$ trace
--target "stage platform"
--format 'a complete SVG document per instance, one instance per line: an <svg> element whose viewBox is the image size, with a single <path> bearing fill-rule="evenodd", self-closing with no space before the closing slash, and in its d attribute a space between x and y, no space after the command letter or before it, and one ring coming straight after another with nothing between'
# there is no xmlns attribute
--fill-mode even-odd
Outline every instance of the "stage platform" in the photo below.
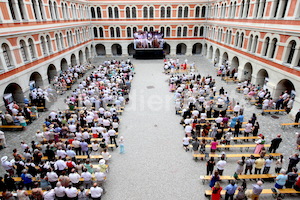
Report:
<svg viewBox="0 0 300 200"><path fill-rule="evenodd" d="M165 57L164 53L162 48L138 48L140 49L135 49L135 54L133 56L134 58L139 59L161 59Z"/></svg>

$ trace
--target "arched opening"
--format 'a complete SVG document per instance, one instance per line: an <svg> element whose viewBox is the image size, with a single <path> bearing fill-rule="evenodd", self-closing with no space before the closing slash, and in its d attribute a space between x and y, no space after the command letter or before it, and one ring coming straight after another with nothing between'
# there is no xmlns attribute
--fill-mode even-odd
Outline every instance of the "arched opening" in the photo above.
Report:
<svg viewBox="0 0 300 200"><path fill-rule="evenodd" d="M57 75L57 71L55 66L52 64L51 64L48 66L47 73L49 84L52 82L50 81L54 79L53 78Z"/></svg>
<svg viewBox="0 0 300 200"><path fill-rule="evenodd" d="M224 52L222 58L222 63L226 63L227 60L228 62L228 56L227 52Z"/></svg>
<svg viewBox="0 0 300 200"><path fill-rule="evenodd" d="M75 54L72 54L71 57L71 66L76 66L77 64L76 58Z"/></svg>
<svg viewBox="0 0 300 200"><path fill-rule="evenodd" d="M244 80L248 80L251 81L253 68L251 63L247 62L244 67L242 79Z"/></svg>
<svg viewBox="0 0 300 200"><path fill-rule="evenodd" d="M134 44L132 43L130 43L127 48L128 54L129 55L134 55L135 53Z"/></svg>
<svg viewBox="0 0 300 200"><path fill-rule="evenodd" d="M121 45L117 44L113 44L111 48L112 52L112 55L116 56L117 55L122 55L122 49Z"/></svg>
<svg viewBox="0 0 300 200"><path fill-rule="evenodd" d="M37 72L33 72L31 75L29 80L30 82L33 81L35 82L35 87L38 88L36 87L41 87L43 86L43 82L41 74Z"/></svg>
<svg viewBox="0 0 300 200"><path fill-rule="evenodd" d="M61 65L61 71L63 71L63 72L68 70L68 66L67 62L65 58L64 57L61 61L60 67Z"/></svg>
<svg viewBox="0 0 300 200"><path fill-rule="evenodd" d="M219 63L220 59L220 50L218 49L216 49L215 56L215 63Z"/></svg>
<svg viewBox="0 0 300 200"><path fill-rule="evenodd" d="M179 55L185 55L187 47L184 43L181 43L177 45L176 50L176 54Z"/></svg>
<svg viewBox="0 0 300 200"><path fill-rule="evenodd" d="M281 79L283 80L279 81L276 87L274 97L276 99L286 91L287 91L287 93L291 95L293 97L297 96L296 95L296 93L294 85L290 80L286 79Z"/></svg>
<svg viewBox="0 0 300 200"><path fill-rule="evenodd" d="M89 50L87 46L85 49L85 53L86 61L88 61L90 57Z"/></svg>
<svg viewBox="0 0 300 200"><path fill-rule="evenodd" d="M201 54L202 52L202 44L200 43L196 43L195 45L194 43L192 50L192 54Z"/></svg>
<svg viewBox="0 0 300 200"><path fill-rule="evenodd" d="M170 45L166 43L164 43L163 46L163 50L165 55L169 55L170 53Z"/></svg>
<svg viewBox="0 0 300 200"><path fill-rule="evenodd" d="M106 53L105 46L102 44L97 44L95 47L97 56L102 56L106 55Z"/></svg>
<svg viewBox="0 0 300 200"><path fill-rule="evenodd" d="M79 53L79 64L83 64L84 60L83 52L80 50Z"/></svg>
<svg viewBox="0 0 300 200"><path fill-rule="evenodd" d="M239 61L238 57L235 56L235 58L234 56L231 62L231 67L232 71L234 69L236 69L237 72L239 65Z"/></svg>
<svg viewBox="0 0 300 200"><path fill-rule="evenodd" d="M208 59L212 59L213 55L213 48L214 47L210 46L208 54Z"/></svg>
<svg viewBox="0 0 300 200"><path fill-rule="evenodd" d="M21 87L17 84L15 83L11 83L5 88L3 98L5 105L7 105L15 101L22 104L24 103L24 94Z"/></svg>
<svg viewBox="0 0 300 200"><path fill-rule="evenodd" d="M263 89L267 89L267 82L269 81L269 77L268 73L265 69L261 69L257 74L256 83L256 85L263 86Z"/></svg>

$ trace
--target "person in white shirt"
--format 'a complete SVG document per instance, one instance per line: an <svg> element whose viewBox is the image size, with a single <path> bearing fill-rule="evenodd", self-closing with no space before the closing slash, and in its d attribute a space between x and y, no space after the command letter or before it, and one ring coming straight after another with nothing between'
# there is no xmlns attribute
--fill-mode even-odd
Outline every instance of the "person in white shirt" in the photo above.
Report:
<svg viewBox="0 0 300 200"><path fill-rule="evenodd" d="M95 177L95 178L97 182L98 186L102 187L104 191L103 184L105 182L106 178L106 174L104 172L100 172L100 168L96 168Z"/></svg>
<svg viewBox="0 0 300 200"><path fill-rule="evenodd" d="M78 194L78 190L74 187L73 186L71 182L68 187L68 188L65 189L66 197L69 199L76 199L76 198Z"/></svg>
<svg viewBox="0 0 300 200"><path fill-rule="evenodd" d="M42 143L44 140L44 133L42 132L39 131L41 130L37 130L36 134L36 138L38 142L38 143Z"/></svg>
<svg viewBox="0 0 300 200"><path fill-rule="evenodd" d="M111 144L113 144L113 142L116 146L117 148L118 146L116 140L116 132L114 129L113 130L111 126L109 131L108 132L108 136L109 134Z"/></svg>
<svg viewBox="0 0 300 200"><path fill-rule="evenodd" d="M55 189L54 187L55 196L57 200L64 200L65 198L65 194L66 196L65 191L65 187L61 186L61 183L59 182L57 182Z"/></svg>
<svg viewBox="0 0 300 200"><path fill-rule="evenodd" d="M83 186L87 189L89 189L91 187L92 181L92 176L90 172L88 172L86 168L84 168L82 173L81 176L84 180L83 182Z"/></svg>
<svg viewBox="0 0 300 200"><path fill-rule="evenodd" d="M103 189L96 184L98 183L94 183L93 185L94 186L90 188L90 189L91 198L94 200L100 200L101 198L102 192L103 194Z"/></svg>
<svg viewBox="0 0 300 200"><path fill-rule="evenodd" d="M59 147L59 148L56 153L57 153L57 156L62 158L62 159L66 158L67 154L65 150L62 149L62 147Z"/></svg>
<svg viewBox="0 0 300 200"><path fill-rule="evenodd" d="M52 187L53 188L54 188L58 180L58 176L57 173L54 172L52 168L49 170L51 171L46 173L47 178L50 183Z"/></svg>
<svg viewBox="0 0 300 200"><path fill-rule="evenodd" d="M95 154L97 154L99 150L99 145L97 140L96 140L92 142L92 152Z"/></svg>
<svg viewBox="0 0 300 200"><path fill-rule="evenodd" d="M55 162L54 166L57 171L58 174L60 175L62 171L64 171L67 167L65 161L62 160L60 156L59 159Z"/></svg>
<svg viewBox="0 0 300 200"><path fill-rule="evenodd" d="M227 163L228 162L226 162L224 157L221 157L221 160L218 161L216 165L218 171L220 176L224 175L223 174L224 169Z"/></svg>
<svg viewBox="0 0 300 200"><path fill-rule="evenodd" d="M47 189L44 193L43 191L43 196L44 200L54 200L55 198L55 193L53 189L51 189L51 186L47 186Z"/></svg>
<svg viewBox="0 0 300 200"><path fill-rule="evenodd" d="M234 111L234 113L238 114L241 108L241 105L240 107L239 103L238 101L236 105L235 105L233 109Z"/></svg>
<svg viewBox="0 0 300 200"><path fill-rule="evenodd" d="M72 184L77 188L79 186L80 182L80 180L81 176L77 173L75 169L72 169L70 175L69 173L69 178Z"/></svg>
<svg viewBox="0 0 300 200"><path fill-rule="evenodd" d="M108 149L104 149L101 153L101 155L102 155L104 160L107 162L109 161L111 157L108 151L106 150Z"/></svg>

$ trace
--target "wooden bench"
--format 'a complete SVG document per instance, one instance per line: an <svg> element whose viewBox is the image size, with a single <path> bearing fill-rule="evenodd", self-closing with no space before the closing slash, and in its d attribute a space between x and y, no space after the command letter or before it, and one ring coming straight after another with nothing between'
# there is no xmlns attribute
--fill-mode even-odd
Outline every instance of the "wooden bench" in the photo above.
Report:
<svg viewBox="0 0 300 200"><path fill-rule="evenodd" d="M211 176L200 176L200 180L202 181L203 185L204 185L206 181L210 181L211 180ZM231 181L229 180L234 180L236 179L232 176L220 176L220 180L226 180Z"/></svg>
<svg viewBox="0 0 300 200"><path fill-rule="evenodd" d="M263 114L269 113L270 115L271 112L276 114L277 113L282 113L287 111L283 109L279 110L263 110L262 115L265 115Z"/></svg>
<svg viewBox="0 0 300 200"><path fill-rule="evenodd" d="M252 155L257 158L260 157L260 154L252 154L246 153L248 154L242 153L240 154L226 154L226 158L241 158L242 156L246 157L250 157ZM223 155L219 154L193 154L193 157L196 158L203 158L210 157L219 158ZM283 154L279 153L269 153L271 154L265 154L267 155L265 156L270 155L274 157L278 157Z"/></svg>
<svg viewBox="0 0 300 200"><path fill-rule="evenodd" d="M45 111L46 108L44 107L37 107L35 108L39 111ZM30 109L33 107L26 107Z"/></svg>
<svg viewBox="0 0 300 200"><path fill-rule="evenodd" d="M1 124L0 129L12 130L13 131L17 130L20 131L24 130L25 127L20 125L2 125Z"/></svg>
<svg viewBox="0 0 300 200"><path fill-rule="evenodd" d="M295 190L296 189L288 188L286 189L279 189L278 191L282 194L300 194L300 192ZM264 194L272 194L273 198L277 198L277 195L274 195L274 192L270 189L263 189L261 193L261 195ZM205 197L210 198L210 197L212 194L212 190L205 190ZM221 195L225 195L226 191L227 190L222 190L221 193ZM239 192L237 191L234 193L236 194Z"/></svg>
<svg viewBox="0 0 300 200"><path fill-rule="evenodd" d="M254 148L258 145L254 144L245 144L229 145L225 145L221 144L223 145L217 145L217 150L220 151L219 149L224 149L229 148L227 149L234 148L240 148L241 153L245 147L247 153L249 150L249 148ZM264 147L270 147L270 144L265 144ZM207 148L209 148L212 146L210 145L206 145ZM188 145L191 147L192 147L192 145Z"/></svg>
<svg viewBox="0 0 300 200"><path fill-rule="evenodd" d="M300 123L282 123L281 126L282 130L283 129L287 126L299 126L300 124Z"/></svg>

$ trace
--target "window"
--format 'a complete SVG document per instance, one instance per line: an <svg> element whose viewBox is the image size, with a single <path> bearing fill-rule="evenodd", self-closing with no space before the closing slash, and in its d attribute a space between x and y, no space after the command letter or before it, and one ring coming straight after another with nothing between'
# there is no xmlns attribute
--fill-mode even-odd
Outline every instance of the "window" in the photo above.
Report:
<svg viewBox="0 0 300 200"><path fill-rule="evenodd" d="M132 18L136 18L136 7L133 7L132 10Z"/></svg>
<svg viewBox="0 0 300 200"><path fill-rule="evenodd" d="M13 20L16 20L16 18L13 6L12 1L13 0L8 0L8 3L11 15Z"/></svg>
<svg viewBox="0 0 300 200"><path fill-rule="evenodd" d="M127 27L127 37L130 37L128 38L132 37L131 32L132 34L131 29L130 27Z"/></svg>
<svg viewBox="0 0 300 200"><path fill-rule="evenodd" d="M181 37L182 28L180 27L178 27L177 30L177 37Z"/></svg>
<svg viewBox="0 0 300 200"><path fill-rule="evenodd" d="M149 30L150 32L154 32L154 27L151 26Z"/></svg>
<svg viewBox="0 0 300 200"><path fill-rule="evenodd" d="M145 32L148 31L148 27L144 27L144 30Z"/></svg>
<svg viewBox="0 0 300 200"><path fill-rule="evenodd" d="M59 43L59 38L58 34L55 34L55 37L56 45L59 52L61 50L60 41Z"/></svg>
<svg viewBox="0 0 300 200"><path fill-rule="evenodd" d="M3 56L7 67L11 67L12 65L11 59L11 55L10 55L11 53L8 45L4 43L2 45Z"/></svg>
<svg viewBox="0 0 300 200"><path fill-rule="evenodd" d="M252 54L253 53L257 52L256 51L257 46L258 42L258 36L255 36L253 44Z"/></svg>
<svg viewBox="0 0 300 200"><path fill-rule="evenodd" d="M43 4L42 0L38 0L39 8L40 15L42 20L44 20L45 19L44 14L43 8Z"/></svg>
<svg viewBox="0 0 300 200"><path fill-rule="evenodd" d="M269 47L269 44L270 38L268 37L265 39L264 46L262 54L263 56L267 56L268 51Z"/></svg>
<svg viewBox="0 0 300 200"><path fill-rule="evenodd" d="M28 41L29 46L28 44L30 54L32 59L36 58L35 57L35 52L33 40L30 38Z"/></svg>
<svg viewBox="0 0 300 200"><path fill-rule="evenodd" d="M232 31L230 31L229 34L228 44L231 45L232 33Z"/></svg>
<svg viewBox="0 0 300 200"><path fill-rule="evenodd" d="M161 16L159 17L164 18L165 18L165 7L161 7L161 8L160 12L161 10L160 14Z"/></svg>
<svg viewBox="0 0 300 200"><path fill-rule="evenodd" d="M197 37L198 35L198 29L199 29L196 25L194 28L194 37Z"/></svg>
<svg viewBox="0 0 300 200"><path fill-rule="evenodd" d="M121 37L120 28L118 27L116 27L116 37L119 37L117 38Z"/></svg>
<svg viewBox="0 0 300 200"><path fill-rule="evenodd" d="M239 44L239 48L243 48L244 37L244 33L241 33L240 38Z"/></svg>
<svg viewBox="0 0 300 200"><path fill-rule="evenodd" d="M91 16L93 19L96 18L95 9L94 7L91 7Z"/></svg>
<svg viewBox="0 0 300 200"><path fill-rule="evenodd" d="M200 7L198 5L195 10L195 18L199 18L200 16Z"/></svg>
<svg viewBox="0 0 300 200"><path fill-rule="evenodd" d="M37 7L36 2L35 0L30 1L32 2L32 6L35 18L36 19L38 19L37 11ZM8 1L10 2L11 0Z"/></svg>
<svg viewBox="0 0 300 200"><path fill-rule="evenodd" d="M50 39L49 35L46 36L48 51L49 49L49 53L53 52L52 51L51 39Z"/></svg>
<svg viewBox="0 0 300 200"><path fill-rule="evenodd" d="M165 27L161 27L160 29L161 35L162 33L164 37L165 33Z"/></svg>
<svg viewBox="0 0 300 200"><path fill-rule="evenodd" d="M166 30L166 37L170 37L171 35L171 31L170 27L167 27Z"/></svg>
<svg viewBox="0 0 300 200"><path fill-rule="evenodd" d="M288 54L286 62L290 64L291 64L294 56L296 44L297 43L293 40L288 44L287 49L287 56Z"/></svg>
<svg viewBox="0 0 300 200"><path fill-rule="evenodd" d="M130 16L130 8L128 7L126 7L126 18L128 18L129 20Z"/></svg>
<svg viewBox="0 0 300 200"><path fill-rule="evenodd" d="M41 41L41 45L42 51L44 55L47 55L46 45L45 40L43 36L42 35L40 39Z"/></svg>
<svg viewBox="0 0 300 200"><path fill-rule="evenodd" d="M251 33L249 40L248 47L248 51L251 51L253 39L253 35Z"/></svg>
<svg viewBox="0 0 300 200"><path fill-rule="evenodd" d="M178 9L178 18L182 18L182 14L183 10L181 9L184 9L180 6Z"/></svg>
<svg viewBox="0 0 300 200"><path fill-rule="evenodd" d="M101 19L99 18L103 17L101 15L101 8L99 7L97 7L97 18Z"/></svg>
<svg viewBox="0 0 300 200"><path fill-rule="evenodd" d="M239 32L236 33L235 42L235 46L238 46L239 38Z"/></svg>
<svg viewBox="0 0 300 200"><path fill-rule="evenodd" d="M114 28L112 27L110 27L110 35L113 39L115 37Z"/></svg>
<svg viewBox="0 0 300 200"><path fill-rule="evenodd" d="M98 34L97 29L96 27L93 28L94 34L94 38L98 38Z"/></svg>
<svg viewBox="0 0 300 200"><path fill-rule="evenodd" d="M260 5L260 0L256 0L255 4L254 17L257 18L258 16L259 9Z"/></svg>
<svg viewBox="0 0 300 200"><path fill-rule="evenodd" d="M245 14L246 19L247 18L249 13L250 5L250 0L247 0Z"/></svg>
<svg viewBox="0 0 300 200"><path fill-rule="evenodd" d="M137 27L133 27L133 35L136 31L137 33Z"/></svg>
<svg viewBox="0 0 300 200"><path fill-rule="evenodd" d="M188 18L189 17L188 14L189 14L189 10L188 6L185 6L184 11L184 18Z"/></svg>
<svg viewBox="0 0 300 200"><path fill-rule="evenodd" d="M236 4L238 3L234 2L233 7L232 18L235 18L236 14Z"/></svg>
<svg viewBox="0 0 300 200"><path fill-rule="evenodd" d="M73 39L73 35L71 31L70 32L69 34L70 38L71 46L75 45L74 44Z"/></svg>
<svg viewBox="0 0 300 200"><path fill-rule="evenodd" d="M154 8L152 7L150 7L150 15L149 13L150 17L149 15L150 18L154 18Z"/></svg>
<svg viewBox="0 0 300 200"><path fill-rule="evenodd" d="M206 6L203 6L201 12L201 16L203 19L206 15Z"/></svg>
<svg viewBox="0 0 300 200"><path fill-rule="evenodd" d="M274 0L273 5L273 17L276 18L279 6L279 4L280 0Z"/></svg>
<svg viewBox="0 0 300 200"><path fill-rule="evenodd" d="M59 17L58 12L57 3L54 1L53 5L54 9L55 18L57 21Z"/></svg>
<svg viewBox="0 0 300 200"><path fill-rule="evenodd" d="M21 19L23 19L24 21L25 17L25 12L26 14L25 8L24 1L20 0L18 0L18 6L20 13Z"/></svg>
<svg viewBox="0 0 300 200"><path fill-rule="evenodd" d="M64 45L64 39L62 33L60 33L60 38L61 48L64 49L65 48Z"/></svg>
<svg viewBox="0 0 300 200"><path fill-rule="evenodd" d="M99 37L102 38L104 37L104 32L102 27L99 27Z"/></svg>
<svg viewBox="0 0 300 200"><path fill-rule="evenodd" d="M54 17L53 6L51 1L49 1L48 5L49 3L49 7L50 13L52 20L56 17Z"/></svg>
<svg viewBox="0 0 300 200"><path fill-rule="evenodd" d="M288 0L283 0L282 3L283 1L282 11L281 9L282 15L281 13L281 18L284 18L286 13L288 4Z"/></svg>
<svg viewBox="0 0 300 200"><path fill-rule="evenodd" d="M244 0L242 0L240 8L240 13L239 17L242 18L243 17L244 7Z"/></svg>
<svg viewBox="0 0 300 200"><path fill-rule="evenodd" d="M260 16L258 17L263 18L264 17L264 13L266 4L266 0L262 0L262 4L261 7L262 5Z"/></svg>
<svg viewBox="0 0 300 200"><path fill-rule="evenodd" d="M118 7L116 7L115 6L114 11L115 18L119 18L119 14Z"/></svg>
<svg viewBox="0 0 300 200"><path fill-rule="evenodd" d="M183 36L186 37L187 35L187 31L188 33L187 27L184 27L183 30Z"/></svg>
<svg viewBox="0 0 300 200"><path fill-rule="evenodd" d="M227 45L228 41L228 30L226 30L225 39L225 41L224 41Z"/></svg>
<svg viewBox="0 0 300 200"><path fill-rule="evenodd" d="M113 11L111 7L108 7L108 14L109 18L113 18Z"/></svg>
<svg viewBox="0 0 300 200"><path fill-rule="evenodd" d="M204 26L200 27L200 36L203 36L204 34L204 27L202 27Z"/></svg>
<svg viewBox="0 0 300 200"><path fill-rule="evenodd" d="M278 39L274 38L271 43L270 50L270 52L269 57L273 59L274 58L277 46L277 40Z"/></svg>
<svg viewBox="0 0 300 200"><path fill-rule="evenodd" d="M24 62L28 61L27 54L26 45L23 39L22 41L21 39L20 44L20 51Z"/></svg>
<svg viewBox="0 0 300 200"><path fill-rule="evenodd" d="M143 9L143 16L144 18L148 18L148 9L149 8L145 7Z"/></svg>
<svg viewBox="0 0 300 200"><path fill-rule="evenodd" d="M167 18L171 18L171 7L169 7L171 6L167 7Z"/></svg>

